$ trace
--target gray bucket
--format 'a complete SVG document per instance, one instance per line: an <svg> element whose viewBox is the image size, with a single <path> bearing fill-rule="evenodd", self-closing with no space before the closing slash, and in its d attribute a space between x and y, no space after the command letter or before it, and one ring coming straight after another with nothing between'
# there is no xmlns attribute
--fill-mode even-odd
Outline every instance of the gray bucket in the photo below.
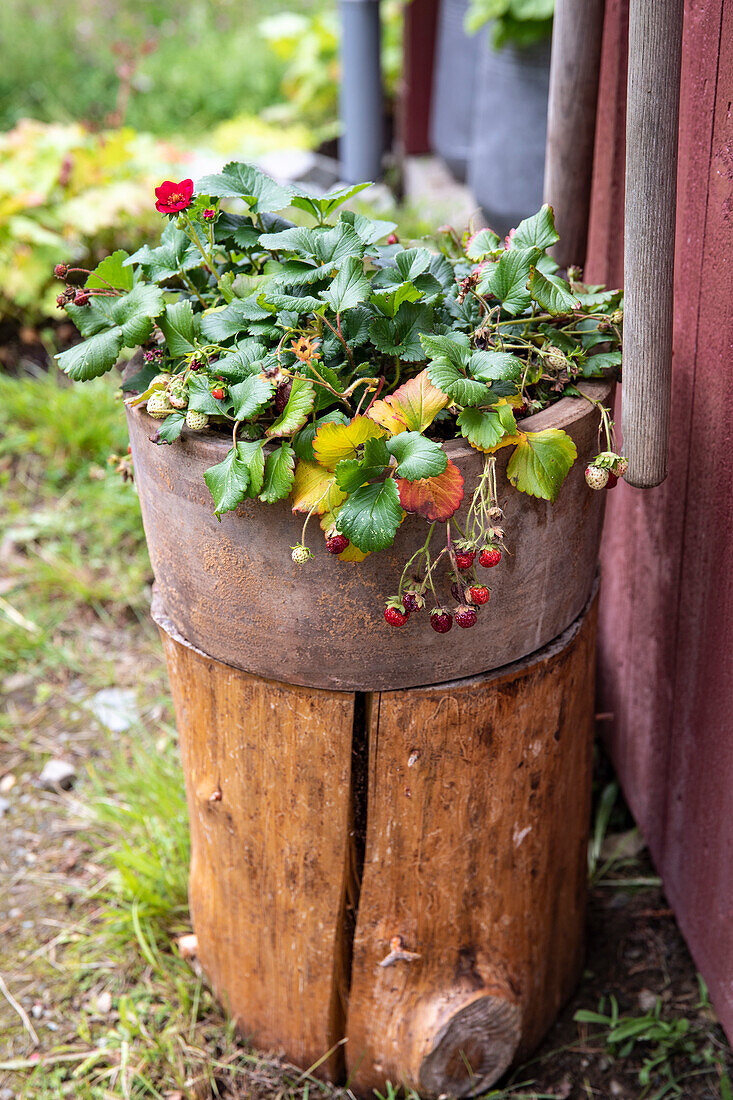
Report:
<svg viewBox="0 0 733 1100"><path fill-rule="evenodd" d="M468 171L468 184L483 210L489 225L502 235L524 218L536 211L542 203L551 49L550 40L525 49L509 46L497 51L492 48L488 31L481 36L475 97L473 139Z"/></svg>
<svg viewBox="0 0 733 1100"><path fill-rule="evenodd" d="M485 45L480 35L468 35L464 30L464 20L468 7L468 0L442 0L440 6L435 59L430 127L431 146L446 162L455 177L465 182L472 142L475 92L480 50L484 51Z"/></svg>

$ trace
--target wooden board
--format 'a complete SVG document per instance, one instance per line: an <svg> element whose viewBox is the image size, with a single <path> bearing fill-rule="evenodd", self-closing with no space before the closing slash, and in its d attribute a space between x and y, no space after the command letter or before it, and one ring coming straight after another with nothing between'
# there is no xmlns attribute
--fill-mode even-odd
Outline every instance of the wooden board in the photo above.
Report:
<svg viewBox="0 0 733 1100"><path fill-rule="evenodd" d="M418 691L388 692L374 698L369 715L369 787L366 852L355 939L347 1031L347 1058L352 1088L364 1094L390 1080L416 1089L422 1097L469 1095L492 1084L512 1061L535 1047L575 985L582 963L594 689L595 607L585 618L542 654L492 675ZM389 960L395 946L415 954L413 958Z"/></svg>
<svg viewBox="0 0 733 1100"><path fill-rule="evenodd" d="M686 3L681 86L671 454L669 476L662 487L648 492L621 486L609 496L604 542L599 638L601 707L613 715L607 737L627 798L647 840L679 922L729 1035L733 1040L733 888L730 881L733 828L729 810L733 776L733 744L730 733L733 687L729 658L733 647L733 580L729 564L733 515L729 466L733 374L729 368L733 338L733 272L729 255L733 230L733 123L729 106L733 93L733 5L730 0ZM615 0L607 6L596 144L596 162L587 273L591 281L618 281L618 249L623 205L618 178L610 166L623 156L622 133L615 120L623 113L622 81L611 79L623 66L624 2Z"/></svg>
<svg viewBox="0 0 733 1100"><path fill-rule="evenodd" d="M343 1036L348 974L348 946L344 942L350 862L350 778L354 696L316 691L258 679L212 660L161 628L178 726L189 810L192 846L189 898L199 957L214 991L233 1016L241 1033L261 1049L283 1052L290 1061L307 1069L324 1056ZM320 1074L335 1079L342 1075L343 1054L340 1046L321 1067Z"/></svg>

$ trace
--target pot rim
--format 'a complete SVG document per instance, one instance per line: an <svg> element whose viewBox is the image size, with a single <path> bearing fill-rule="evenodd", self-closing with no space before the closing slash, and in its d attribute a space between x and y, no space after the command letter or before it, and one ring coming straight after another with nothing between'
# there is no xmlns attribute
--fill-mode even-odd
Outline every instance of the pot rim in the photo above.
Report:
<svg viewBox="0 0 733 1100"><path fill-rule="evenodd" d="M562 398L545 409L517 421L518 427L524 432L533 432L551 428L566 429L590 413L589 405L575 397L569 396ZM213 461L222 460L231 447L231 436L211 429L195 432L184 428L184 433L181 438L185 444L199 450L207 450L214 456ZM595 401L602 401L612 393L615 379L587 380L577 383L577 388ZM464 439L457 437L441 442L450 460L461 460L473 454L481 453ZM126 406L127 414L147 415L143 404L135 406ZM265 448L278 445L278 439L265 442ZM148 418L153 422L158 423L154 418Z"/></svg>

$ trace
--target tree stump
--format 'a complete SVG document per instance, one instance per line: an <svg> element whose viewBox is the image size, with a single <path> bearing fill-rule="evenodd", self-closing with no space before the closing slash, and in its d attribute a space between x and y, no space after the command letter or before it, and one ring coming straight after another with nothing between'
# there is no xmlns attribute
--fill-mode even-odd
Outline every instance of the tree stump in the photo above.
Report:
<svg viewBox="0 0 733 1100"><path fill-rule="evenodd" d="M336 1081L348 1074L352 1090L365 1097L388 1080L415 1088L423 1098L472 1095L492 1085L513 1062L536 1046L576 983L582 967L595 659L595 596L582 616L552 644L517 663L478 677L430 687L369 694L308 689L259 678L210 658L179 637L160 609L153 609L163 637L179 730L191 821L190 907L204 971L242 1033L260 1048L281 1051L293 1062Z"/></svg>

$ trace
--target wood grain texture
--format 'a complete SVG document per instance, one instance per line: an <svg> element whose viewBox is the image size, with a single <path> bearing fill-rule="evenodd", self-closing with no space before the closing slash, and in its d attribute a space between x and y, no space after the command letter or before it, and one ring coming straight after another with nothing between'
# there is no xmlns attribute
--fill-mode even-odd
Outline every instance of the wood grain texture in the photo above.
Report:
<svg viewBox="0 0 733 1100"><path fill-rule="evenodd" d="M733 96L733 6L729 0L688 0L685 11L681 84L671 448L668 480L652 494L621 486L609 497L602 555L603 574L599 634L600 708L613 714L607 738L627 798L647 840L679 922L729 1037L733 1038L732 831L729 806L733 775L733 745L729 736L733 691L729 657L733 644L733 596L729 564L733 532L733 512L728 465L733 378L728 368L733 347L733 278L728 248L733 234L733 136L730 107ZM588 272L593 281L614 280L615 255L607 246L622 218L622 204L609 171L595 173ZM612 68L624 18L623 2L618 1L607 25L602 68ZM621 141L610 110L599 111L597 147L618 158Z"/></svg>
<svg viewBox="0 0 733 1100"><path fill-rule="evenodd" d="M350 854L350 773L354 699L350 694L321 692L260 680L208 658L177 638L170 625L161 629L180 738L189 810L192 848L189 893L193 926L197 935L200 961L215 992L233 1016L240 1031L261 1049L280 1051L293 1063L307 1068L325 1055L343 1035L350 945L344 943ZM341 1077L343 1058L341 1046L318 1071L331 1079Z"/></svg>
<svg viewBox="0 0 733 1100"><path fill-rule="evenodd" d="M603 21L603 0L556 0L553 28L544 187L544 201L553 205L560 241L551 251L561 267L585 263L592 171L597 97Z"/></svg>
<svg viewBox="0 0 733 1100"><path fill-rule="evenodd" d="M683 10L683 0L631 0L629 11L629 45L627 106L624 286L625 290L623 396L622 422L625 452L630 465L625 480L637 487L654 487L666 478L670 426L678 120Z"/></svg>
<svg viewBox="0 0 733 1100"><path fill-rule="evenodd" d="M364 1095L387 1079L415 1088L423 1097L466 1096L491 1085L514 1059L535 1047L575 985L582 963L595 663L595 604L582 620L542 653L492 675L415 691L382 693L371 709L369 728L369 792L365 862L355 938L347 1030L347 1060L353 1088ZM401 960L400 949L420 957ZM396 945L398 958L388 964Z"/></svg>
<svg viewBox="0 0 733 1100"><path fill-rule="evenodd" d="M594 581L606 494L589 491L582 471L597 449L598 412L589 402L568 397L520 423L525 431L562 426L576 442L578 457L554 504L514 491L505 478L511 447L497 452L499 494L509 555L486 576L492 599L473 630L452 632L450 646L417 615L401 630L390 629L383 620L384 601L396 591L404 564L425 540L428 524L418 516L407 516L392 546L356 565L340 562L326 551L317 521L308 529L316 557L304 566L293 565L290 548L299 540L304 516L292 514L289 500L270 505L248 500L217 522L203 474L207 468L223 459L231 441L221 433L186 433L176 446L156 446L148 441L156 423L140 410L127 410L133 458L151 564L165 612L182 636L211 656L253 674L318 688L369 691L440 682L500 667L542 647L564 630L583 611ZM450 441L445 448L465 476L465 498L456 518L463 523L484 459L464 441ZM612 383L582 383L595 399L608 401ZM448 572L435 579L439 597L450 602Z"/></svg>

